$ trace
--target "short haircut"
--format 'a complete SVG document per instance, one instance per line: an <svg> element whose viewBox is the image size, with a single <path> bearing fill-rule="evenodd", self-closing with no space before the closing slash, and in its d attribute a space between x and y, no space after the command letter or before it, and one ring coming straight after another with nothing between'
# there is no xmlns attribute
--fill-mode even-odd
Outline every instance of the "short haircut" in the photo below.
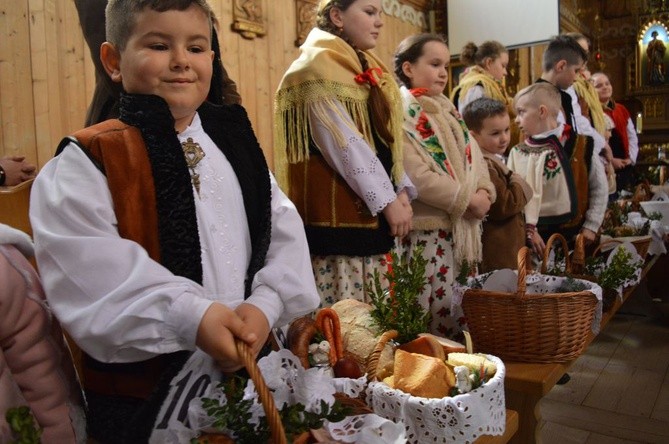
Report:
<svg viewBox="0 0 669 444"><path fill-rule="evenodd" d="M530 105L535 107L544 106L556 117L561 109L561 100L560 93L557 87L547 82L538 82L524 88L515 95L513 103L515 108L519 99L526 97Z"/></svg>
<svg viewBox="0 0 669 444"><path fill-rule="evenodd" d="M463 111L462 116L466 124L469 129L478 132L483 128L484 119L497 116L508 115L508 112L505 104L501 101L485 97L481 97L473 101L466 105Z"/></svg>
<svg viewBox="0 0 669 444"><path fill-rule="evenodd" d="M154 11L163 12L174 10L183 11L194 5L199 6L209 19L210 25L210 35L211 35L214 17L213 11L205 0L109 0L105 12L106 40L115 46L117 50L121 51L125 49L128 41L134 30L136 13L137 14L147 8Z"/></svg>
<svg viewBox="0 0 669 444"><path fill-rule="evenodd" d="M566 60L569 66L585 63L588 59L588 53L579 45L577 40L568 35L559 35L551 40L543 55L542 65L544 72L552 70L559 61Z"/></svg>

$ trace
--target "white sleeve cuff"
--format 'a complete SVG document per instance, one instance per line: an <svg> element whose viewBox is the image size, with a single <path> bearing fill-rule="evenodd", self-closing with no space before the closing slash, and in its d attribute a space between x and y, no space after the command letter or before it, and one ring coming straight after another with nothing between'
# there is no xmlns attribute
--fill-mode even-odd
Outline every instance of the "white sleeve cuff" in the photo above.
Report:
<svg viewBox="0 0 669 444"><path fill-rule="evenodd" d="M194 350L196 342L197 332L202 318L207 310L214 301L206 299L191 293L186 292L176 299L171 306L166 320L167 326L175 332L176 337L180 339L185 347L190 350Z"/></svg>

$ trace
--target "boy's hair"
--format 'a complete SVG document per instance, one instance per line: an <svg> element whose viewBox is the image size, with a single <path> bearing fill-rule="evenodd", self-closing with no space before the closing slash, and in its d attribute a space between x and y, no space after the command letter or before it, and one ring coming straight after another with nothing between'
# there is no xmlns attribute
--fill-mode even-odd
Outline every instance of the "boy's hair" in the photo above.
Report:
<svg viewBox="0 0 669 444"><path fill-rule="evenodd" d="M591 46L591 42L589 38L583 34L578 32L569 32L562 34L564 35L572 38L577 41L584 40L589 48Z"/></svg>
<svg viewBox="0 0 669 444"><path fill-rule="evenodd" d="M513 102L514 108L516 107L517 103L521 98L527 96L530 106L538 107L542 105L546 106L549 111L553 116L557 116L561 108L561 96L556 86L546 82L539 82L524 88L515 95Z"/></svg>
<svg viewBox="0 0 669 444"><path fill-rule="evenodd" d="M402 66L404 62L415 63L417 59L421 57L423 53L423 49L426 44L430 42L439 42L447 45L443 36L437 34L425 33L413 35L406 38L399 44L393 57L394 67L394 72L398 80L407 88L411 88L411 84L410 80L403 71Z"/></svg>
<svg viewBox="0 0 669 444"><path fill-rule="evenodd" d="M109 0L105 12L106 40L111 43L120 51L124 50L127 43L134 29L135 23L135 15L147 8L159 12L163 12L173 10L183 11L187 9L192 5L199 6L209 18L210 26L210 36L213 29L213 12L206 0Z"/></svg>
<svg viewBox="0 0 669 444"><path fill-rule="evenodd" d="M495 60L500 57L504 53L508 53L508 51L502 43L494 40L484 41L479 47L474 42L468 42L462 49L460 57L460 61L467 66L476 65L483 67L484 61L488 58Z"/></svg>
<svg viewBox="0 0 669 444"><path fill-rule="evenodd" d="M505 104L498 100L485 97L481 97L473 101L466 105L463 111L462 116L468 128L473 131L479 132L483 127L484 120L488 118L497 116L508 115L508 112Z"/></svg>
<svg viewBox="0 0 669 444"><path fill-rule="evenodd" d="M559 61L564 60L571 66L587 62L588 58L588 54L578 43L576 39L567 35L560 35L552 39L543 55L542 66L545 73L552 70Z"/></svg>

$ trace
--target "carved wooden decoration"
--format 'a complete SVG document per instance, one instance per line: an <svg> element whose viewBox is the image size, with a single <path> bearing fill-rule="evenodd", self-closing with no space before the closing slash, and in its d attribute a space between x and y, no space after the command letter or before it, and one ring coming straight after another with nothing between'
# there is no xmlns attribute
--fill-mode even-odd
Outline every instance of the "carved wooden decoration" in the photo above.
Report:
<svg viewBox="0 0 669 444"><path fill-rule="evenodd" d="M297 27L297 37L294 44L299 47L305 40L309 32L315 25L318 0L297 0L296 5L297 21L296 19Z"/></svg>
<svg viewBox="0 0 669 444"><path fill-rule="evenodd" d="M234 0L232 29L241 34L244 38L251 39L256 37L265 35L266 33L261 3L261 0Z"/></svg>

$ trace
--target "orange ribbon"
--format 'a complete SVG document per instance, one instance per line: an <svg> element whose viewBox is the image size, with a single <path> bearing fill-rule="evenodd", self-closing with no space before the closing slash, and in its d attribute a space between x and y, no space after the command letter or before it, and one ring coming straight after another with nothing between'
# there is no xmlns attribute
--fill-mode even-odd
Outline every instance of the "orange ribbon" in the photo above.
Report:
<svg viewBox="0 0 669 444"><path fill-rule="evenodd" d="M428 89L426 88L414 88L409 90L411 94L415 97L419 97L425 95L428 91Z"/></svg>
<svg viewBox="0 0 669 444"><path fill-rule="evenodd" d="M359 74L354 77L355 81L360 84L368 83L372 86L378 86L378 82L377 78L381 78L383 73L380 67L373 67L375 68L370 68Z"/></svg>

